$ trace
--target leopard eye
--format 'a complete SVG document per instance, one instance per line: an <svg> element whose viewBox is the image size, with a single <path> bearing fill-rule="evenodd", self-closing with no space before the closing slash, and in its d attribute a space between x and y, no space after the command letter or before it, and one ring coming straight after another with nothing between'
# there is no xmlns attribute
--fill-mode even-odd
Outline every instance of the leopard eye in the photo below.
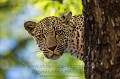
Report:
<svg viewBox="0 0 120 79"><path fill-rule="evenodd" d="M58 30L54 33L57 35L61 35L64 34L64 31L62 30Z"/></svg>
<svg viewBox="0 0 120 79"><path fill-rule="evenodd" d="M41 38L39 39L45 38L44 34L39 34L35 36L39 38Z"/></svg>
<svg viewBox="0 0 120 79"><path fill-rule="evenodd" d="M42 34L38 36L41 36L39 37L45 38L44 34Z"/></svg>
<svg viewBox="0 0 120 79"><path fill-rule="evenodd" d="M57 30L62 30L61 26L55 26L54 29Z"/></svg>

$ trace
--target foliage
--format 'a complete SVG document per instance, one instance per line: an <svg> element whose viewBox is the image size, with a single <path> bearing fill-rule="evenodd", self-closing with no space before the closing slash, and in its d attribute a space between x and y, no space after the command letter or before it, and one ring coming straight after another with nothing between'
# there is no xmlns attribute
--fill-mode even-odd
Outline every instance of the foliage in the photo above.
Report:
<svg viewBox="0 0 120 79"><path fill-rule="evenodd" d="M41 52L34 43L34 41L24 29L23 25L25 21L30 20L34 20L38 22L39 21L44 18L48 16L58 16L58 17L70 11L72 11L73 15L82 14L82 4L81 0L63 0L62 4L58 1L54 0L0 0L0 46L1 44L0 49L0 78L3 79L13 79L14 77L12 74L15 69L15 73L16 71L19 75L20 71L26 73L26 74L29 73L30 75L24 77L21 75L20 79L28 79L30 76L31 78L36 79L41 79L40 75L41 75L40 71L43 71L41 68L35 67L38 66L49 65L53 65L51 69L49 68L45 68L44 70L46 70L47 73L45 74L53 74L49 72L47 72L48 70L51 71L55 70L54 73L53 71L54 75L58 74L55 71L60 71L58 72L59 76L60 76L59 79L69 78L71 77L66 75L74 75L72 76L76 75L81 77L74 77L77 79L84 79L83 66L84 65L83 62L67 54L65 54L59 59L55 61L49 60L45 58ZM52 77L46 77L46 79L56 79L56 77L54 76ZM31 73L34 69L35 73ZM30 66L35 66L31 68ZM39 50L38 51L38 52L35 51ZM17 67L18 70L16 70ZM23 71L22 69L23 67Z"/></svg>

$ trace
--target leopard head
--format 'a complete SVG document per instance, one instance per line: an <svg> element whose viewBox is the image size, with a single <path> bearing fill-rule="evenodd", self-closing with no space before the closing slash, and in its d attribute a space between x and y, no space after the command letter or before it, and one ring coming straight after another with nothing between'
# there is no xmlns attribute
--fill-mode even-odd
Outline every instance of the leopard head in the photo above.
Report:
<svg viewBox="0 0 120 79"><path fill-rule="evenodd" d="M56 17L53 16L44 18L44 19L37 23L32 21L28 21L24 23L24 25L25 29L29 32L28 33L34 37L38 45L43 52L45 57L49 59L55 60L61 57L66 47L67 39L68 38L70 34L70 30L72 30L72 27L70 27L70 20L72 16L72 12L69 12L69 13L64 16L64 15L61 17L60 18Z"/></svg>

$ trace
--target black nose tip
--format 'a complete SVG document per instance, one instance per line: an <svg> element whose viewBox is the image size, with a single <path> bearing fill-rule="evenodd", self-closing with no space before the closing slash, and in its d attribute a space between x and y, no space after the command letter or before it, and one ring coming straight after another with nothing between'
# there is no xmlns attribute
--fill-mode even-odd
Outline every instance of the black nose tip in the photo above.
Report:
<svg viewBox="0 0 120 79"><path fill-rule="evenodd" d="M55 46L47 48L50 49L52 51L54 51L57 46Z"/></svg>

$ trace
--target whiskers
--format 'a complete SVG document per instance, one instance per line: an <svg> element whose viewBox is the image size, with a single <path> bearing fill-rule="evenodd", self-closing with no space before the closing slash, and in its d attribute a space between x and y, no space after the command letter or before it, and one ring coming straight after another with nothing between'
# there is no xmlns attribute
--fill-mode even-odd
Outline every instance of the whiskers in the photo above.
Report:
<svg viewBox="0 0 120 79"><path fill-rule="evenodd" d="M39 50L36 51L29 54L31 54L31 55L36 57L39 58L43 57L44 55L43 56L43 51Z"/></svg>

